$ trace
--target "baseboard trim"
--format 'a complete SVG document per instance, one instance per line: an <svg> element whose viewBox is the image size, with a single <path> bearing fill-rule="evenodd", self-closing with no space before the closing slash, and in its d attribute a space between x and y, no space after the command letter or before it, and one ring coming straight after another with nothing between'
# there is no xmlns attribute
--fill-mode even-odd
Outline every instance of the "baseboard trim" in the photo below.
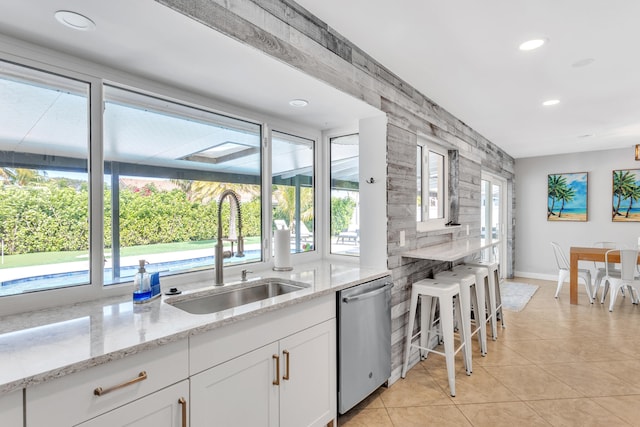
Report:
<svg viewBox="0 0 640 427"><path fill-rule="evenodd" d="M547 280L557 282L558 278L558 274L544 274L528 272L517 271L514 273L514 277L530 278L532 279Z"/></svg>

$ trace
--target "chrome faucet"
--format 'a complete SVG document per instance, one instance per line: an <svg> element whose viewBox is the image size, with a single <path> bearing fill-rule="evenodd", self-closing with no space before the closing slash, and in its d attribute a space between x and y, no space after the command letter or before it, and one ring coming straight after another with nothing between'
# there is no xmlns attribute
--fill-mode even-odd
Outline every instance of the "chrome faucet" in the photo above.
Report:
<svg viewBox="0 0 640 427"><path fill-rule="evenodd" d="M236 193L232 190L225 190L220 197L218 205L218 218L217 241L215 249L215 263L216 285L223 285L223 258L230 258L234 255L232 250L224 251L222 237L222 205L227 195L230 199L230 206L232 210L235 204L237 215L238 228L237 245L237 250L236 257L244 257L244 244L242 234L242 220L239 199Z"/></svg>

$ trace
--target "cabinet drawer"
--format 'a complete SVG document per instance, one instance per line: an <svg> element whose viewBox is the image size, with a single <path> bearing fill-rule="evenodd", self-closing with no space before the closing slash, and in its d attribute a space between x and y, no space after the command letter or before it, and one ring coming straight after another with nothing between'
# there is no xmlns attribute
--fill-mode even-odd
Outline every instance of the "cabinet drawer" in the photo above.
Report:
<svg viewBox="0 0 640 427"><path fill-rule="evenodd" d="M188 378L188 344L186 339L178 342L169 344L115 361L38 385L26 390L26 410L27 426L32 427L45 426L49 427L60 426L68 427L89 419L180 381ZM102 395L98 396L94 392L98 387L102 388ZM146 379L138 378L142 372L146 372Z"/></svg>
<svg viewBox="0 0 640 427"><path fill-rule="evenodd" d="M192 375L210 368L233 358L297 332L335 317L335 293L290 306L208 332L190 337L190 371Z"/></svg>

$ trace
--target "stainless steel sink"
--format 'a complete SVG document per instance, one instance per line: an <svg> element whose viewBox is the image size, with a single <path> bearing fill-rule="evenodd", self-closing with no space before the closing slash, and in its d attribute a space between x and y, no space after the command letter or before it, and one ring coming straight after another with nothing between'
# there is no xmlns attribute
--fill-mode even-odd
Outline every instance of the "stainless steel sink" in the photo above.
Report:
<svg viewBox="0 0 640 427"><path fill-rule="evenodd" d="M304 283L272 278L273 279L262 279L234 285L227 289L215 289L207 291L198 292L188 295L173 298L166 301L167 303L192 314L208 314L213 313L278 296L305 289L310 286Z"/></svg>

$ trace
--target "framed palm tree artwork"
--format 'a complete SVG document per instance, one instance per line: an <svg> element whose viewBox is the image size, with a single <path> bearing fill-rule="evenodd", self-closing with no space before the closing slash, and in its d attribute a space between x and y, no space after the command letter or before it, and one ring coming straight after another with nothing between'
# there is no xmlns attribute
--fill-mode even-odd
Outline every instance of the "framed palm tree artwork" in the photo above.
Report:
<svg viewBox="0 0 640 427"><path fill-rule="evenodd" d="M588 172L582 172L580 173L561 173L548 175L548 194L547 217L547 221L579 221L586 222L588 219L588 205L587 201L588 189Z"/></svg>
<svg viewBox="0 0 640 427"><path fill-rule="evenodd" d="M640 221L640 169L629 169L625 170L614 170L612 174L612 222L636 222Z"/></svg>

